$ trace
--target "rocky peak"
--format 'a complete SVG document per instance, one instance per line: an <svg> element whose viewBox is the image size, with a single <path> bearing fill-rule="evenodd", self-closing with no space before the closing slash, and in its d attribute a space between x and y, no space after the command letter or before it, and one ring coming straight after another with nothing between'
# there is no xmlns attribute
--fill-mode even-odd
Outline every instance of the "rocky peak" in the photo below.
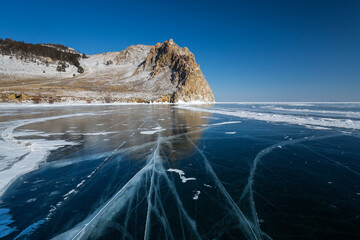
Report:
<svg viewBox="0 0 360 240"><path fill-rule="evenodd" d="M158 43L151 48L145 60L139 66L135 73L136 74L144 70L151 71L151 76L152 78L168 68L171 70L171 82L176 85L177 91L172 94L172 96L169 96L171 102L186 101L186 102L193 101L199 101L214 102L214 96L212 91L201 71L200 66L196 63L194 55L186 47L182 48L175 44L171 38L169 41L165 41L162 43Z"/></svg>

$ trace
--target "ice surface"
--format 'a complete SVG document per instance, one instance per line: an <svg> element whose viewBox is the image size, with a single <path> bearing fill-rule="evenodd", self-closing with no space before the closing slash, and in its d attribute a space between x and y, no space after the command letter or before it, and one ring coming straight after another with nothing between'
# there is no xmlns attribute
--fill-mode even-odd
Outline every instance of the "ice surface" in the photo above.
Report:
<svg viewBox="0 0 360 240"><path fill-rule="evenodd" d="M40 220L40 221L35 222L37 223L32 224L24 230L15 238L14 239L14 240L18 239L22 239L26 238L25 239L31 235L39 226L45 222L44 220Z"/></svg>
<svg viewBox="0 0 360 240"><path fill-rule="evenodd" d="M58 119L65 118L70 118L89 115L94 115L92 112L87 114L71 114L59 116L25 120L19 120L11 122L4 126L2 131L1 136L4 141L0 147L0 151L4 156L3 162L6 162L2 166L0 173L0 196L5 191L8 184L19 176L24 174L37 168L38 164L43 161L51 150L54 150L67 145L74 145L78 144L62 140L29 139L25 141L18 141L15 136L28 136L30 132L23 132L25 133L18 132L14 137L14 131L15 129L25 125ZM34 135L36 135L35 131Z"/></svg>
<svg viewBox="0 0 360 240"><path fill-rule="evenodd" d="M9 214L10 210L11 209L0 208L0 238L2 238L17 230L16 228L7 226L14 222L14 220L12 220L12 216Z"/></svg>
<svg viewBox="0 0 360 240"><path fill-rule="evenodd" d="M359 231L354 227L360 214L358 185L360 173L357 161L359 154L358 147L360 136L356 129L338 130L334 127L311 124L286 122L288 118L321 120L328 119L352 123L357 120L339 114L337 118L306 116L298 111L296 115L268 111L286 111L264 107L260 104L236 104L228 105L205 106L139 105L80 105L48 107L41 106L0 108L0 114L17 109L18 113L5 116L0 123L2 134L0 149L0 166L4 172L22 162L37 148L40 152L41 164L37 161L31 162L32 170L15 169L18 176L11 179L0 199L0 209L6 209L5 214L0 216L1 228L6 235L4 239L214 239L280 239L289 236L307 236L311 238L326 239L329 230L334 237L344 234L348 237L360 235ZM329 105L320 107L316 104L294 105L290 107L323 111L348 111ZM282 122L266 121L251 121L259 119L236 116L244 111L253 115L283 118ZM347 110L357 112L357 107Z"/></svg>

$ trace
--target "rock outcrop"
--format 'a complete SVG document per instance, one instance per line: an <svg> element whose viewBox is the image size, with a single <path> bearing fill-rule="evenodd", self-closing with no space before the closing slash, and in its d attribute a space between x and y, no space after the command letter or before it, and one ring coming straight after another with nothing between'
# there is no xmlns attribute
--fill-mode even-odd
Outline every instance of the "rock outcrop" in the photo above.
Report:
<svg viewBox="0 0 360 240"><path fill-rule="evenodd" d="M55 102L72 101L101 102L180 102L214 102L214 95L192 53L186 47L181 48L171 39L153 46L139 45L131 46L120 52L105 53L92 55L82 58L79 62L84 71L79 73L77 68L71 64L66 66L63 72L56 71L58 65L58 61L50 59L43 61L26 62L13 56L0 56L0 101L6 102L13 101ZM27 98L14 97L22 94Z"/></svg>
<svg viewBox="0 0 360 240"><path fill-rule="evenodd" d="M186 47L182 48L175 44L173 40L171 39L162 43L158 43L152 47L146 59L138 68L135 73L136 74L143 70L151 70L151 77L154 77L168 67L171 71L170 81L176 86L176 91L169 96L164 98L173 102L177 102L181 101L188 102L193 101L214 102L214 95L209 85L201 71L200 65L196 63L194 55Z"/></svg>

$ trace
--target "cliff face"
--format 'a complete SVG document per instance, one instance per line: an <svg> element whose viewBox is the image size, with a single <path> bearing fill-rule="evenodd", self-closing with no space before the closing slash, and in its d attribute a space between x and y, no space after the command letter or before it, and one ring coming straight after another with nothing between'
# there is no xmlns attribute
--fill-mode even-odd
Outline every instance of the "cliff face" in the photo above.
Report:
<svg viewBox="0 0 360 240"><path fill-rule="evenodd" d="M187 102L191 101L214 102L214 95L208 83L202 73L199 64L196 63L194 55L186 47L182 48L175 44L171 38L170 40L162 43L158 43L152 47L146 59L139 67L135 73L137 73L142 70L151 70L151 76L154 77L167 68L171 70L170 80L176 87L176 91L169 96L168 97L172 103L182 101Z"/></svg>
<svg viewBox="0 0 360 240"><path fill-rule="evenodd" d="M186 48L181 48L171 40L159 43L154 46L137 45L131 46L120 52L115 52L90 55L86 58L79 59L80 64L84 71L80 74L72 64L66 66L65 71L57 72L58 61L42 61L41 57L32 56L32 61L24 61L14 56L0 55L0 101L6 102L17 101L58 102L64 101L115 102L188 102L192 101L205 102L214 102L214 96L212 91L195 60L194 55ZM14 98L9 96L19 96L23 94L27 96L26 101L22 98Z"/></svg>

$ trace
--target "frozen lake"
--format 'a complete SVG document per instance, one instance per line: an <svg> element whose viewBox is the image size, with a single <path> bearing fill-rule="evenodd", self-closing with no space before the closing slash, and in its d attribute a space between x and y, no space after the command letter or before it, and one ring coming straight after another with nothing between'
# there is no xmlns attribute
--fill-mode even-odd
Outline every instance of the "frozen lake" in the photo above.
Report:
<svg viewBox="0 0 360 240"><path fill-rule="evenodd" d="M360 239L360 103L229 103L208 105L0 105L0 239L228 239Z"/></svg>

